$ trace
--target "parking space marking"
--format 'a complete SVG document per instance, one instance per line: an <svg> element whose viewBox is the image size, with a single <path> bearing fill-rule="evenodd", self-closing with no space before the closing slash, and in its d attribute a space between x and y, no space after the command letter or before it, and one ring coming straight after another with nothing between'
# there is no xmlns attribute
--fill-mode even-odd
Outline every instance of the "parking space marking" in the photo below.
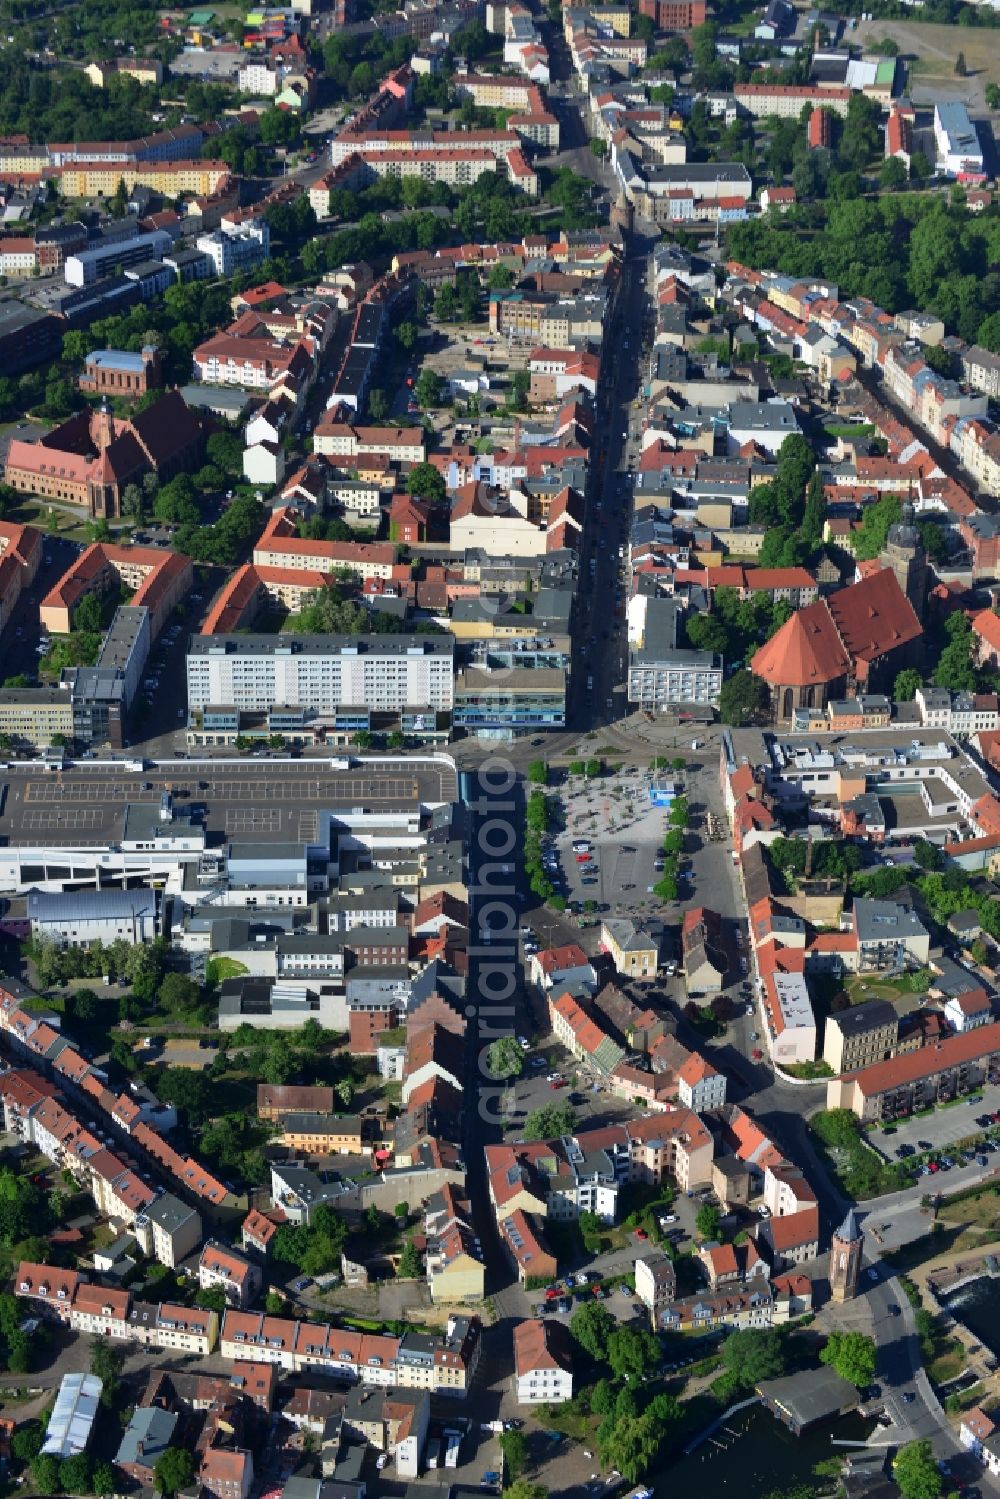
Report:
<svg viewBox="0 0 1000 1499"><path fill-rule="evenodd" d="M250 778L212 779L205 790L194 790L200 777L178 774L167 777L158 776L148 790L138 780L74 779L68 783L58 776L27 783L24 790L24 802L58 804L100 802L115 805L125 802L156 801L164 790L174 793L183 790L196 797L210 796L213 800L323 802L331 805L408 802L417 798L420 789L416 780L401 778L381 778L376 780L319 778Z"/></svg>

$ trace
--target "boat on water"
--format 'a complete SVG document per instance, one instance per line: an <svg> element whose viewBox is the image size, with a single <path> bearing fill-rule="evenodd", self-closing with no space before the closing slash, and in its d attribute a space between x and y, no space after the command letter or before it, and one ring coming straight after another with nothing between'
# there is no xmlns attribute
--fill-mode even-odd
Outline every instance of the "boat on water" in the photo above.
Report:
<svg viewBox="0 0 1000 1499"><path fill-rule="evenodd" d="M654 1492L652 1488L648 1487L639 1487L632 1492L627 1499L654 1499Z"/></svg>

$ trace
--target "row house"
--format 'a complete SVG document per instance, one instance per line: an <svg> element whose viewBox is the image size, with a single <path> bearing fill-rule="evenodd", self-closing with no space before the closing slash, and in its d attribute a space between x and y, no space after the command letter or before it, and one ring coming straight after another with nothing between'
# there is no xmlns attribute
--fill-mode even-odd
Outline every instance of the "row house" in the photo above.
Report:
<svg viewBox="0 0 1000 1499"><path fill-rule="evenodd" d="M216 1312L202 1308L188 1308L166 1303L155 1304L134 1302L127 1291L91 1283L74 1272L61 1271L36 1262L22 1261L14 1273L13 1286L16 1294L52 1311L55 1316L73 1330L207 1358L218 1342L219 1320Z"/></svg>
<svg viewBox="0 0 1000 1499"><path fill-rule="evenodd" d="M399 1337L364 1334L322 1323L305 1323L255 1313L228 1311L223 1319L219 1351L224 1358L274 1364L291 1373L317 1371L368 1385L422 1389L464 1399L474 1377L480 1354L480 1325L477 1318L450 1317L440 1338L410 1332Z"/></svg>

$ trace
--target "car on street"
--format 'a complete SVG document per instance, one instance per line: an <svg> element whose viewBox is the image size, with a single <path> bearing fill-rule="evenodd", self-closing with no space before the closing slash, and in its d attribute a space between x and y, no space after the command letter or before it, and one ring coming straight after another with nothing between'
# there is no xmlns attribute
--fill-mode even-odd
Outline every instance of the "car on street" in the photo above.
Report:
<svg viewBox="0 0 1000 1499"><path fill-rule="evenodd" d="M903 1403L909 1405L915 1402L916 1397L914 1391L906 1391L903 1395Z"/></svg>
<svg viewBox="0 0 1000 1499"><path fill-rule="evenodd" d="M869 1267L866 1272L868 1279L873 1282L877 1282L879 1278L879 1273L876 1267Z"/></svg>
<svg viewBox="0 0 1000 1499"><path fill-rule="evenodd" d="M295 1280L292 1284L293 1291L300 1294L312 1284L312 1278L304 1276Z"/></svg>
<svg viewBox="0 0 1000 1499"><path fill-rule="evenodd" d="M635 1237L641 1240L644 1240L648 1239L648 1232L643 1228L640 1227L635 1229Z"/></svg>

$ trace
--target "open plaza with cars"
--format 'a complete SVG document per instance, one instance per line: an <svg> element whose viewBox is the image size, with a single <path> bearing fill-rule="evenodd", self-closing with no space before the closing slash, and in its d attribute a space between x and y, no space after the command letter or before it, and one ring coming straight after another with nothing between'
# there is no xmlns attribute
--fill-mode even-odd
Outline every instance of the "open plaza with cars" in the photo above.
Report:
<svg viewBox="0 0 1000 1499"><path fill-rule="evenodd" d="M557 892L571 902L594 902L601 911L628 911L661 906L652 890L663 869L662 844L669 827L667 807L650 804L650 789L653 773L634 768L590 778L571 777L549 797L558 823L543 845L544 866ZM682 860L683 896L690 894L690 879L686 860Z"/></svg>

